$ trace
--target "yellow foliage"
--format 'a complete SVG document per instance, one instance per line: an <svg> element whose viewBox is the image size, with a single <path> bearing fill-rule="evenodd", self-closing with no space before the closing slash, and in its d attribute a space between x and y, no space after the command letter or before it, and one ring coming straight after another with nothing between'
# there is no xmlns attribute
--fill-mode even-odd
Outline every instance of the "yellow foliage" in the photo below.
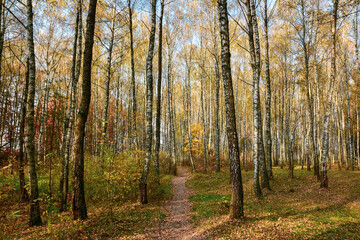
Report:
<svg viewBox="0 0 360 240"><path fill-rule="evenodd" d="M192 155L196 158L201 156L202 154L203 156L203 146L202 139L204 130L201 124L195 124L191 126L191 151ZM187 138L185 142L184 150L188 155L189 153L189 141Z"/></svg>

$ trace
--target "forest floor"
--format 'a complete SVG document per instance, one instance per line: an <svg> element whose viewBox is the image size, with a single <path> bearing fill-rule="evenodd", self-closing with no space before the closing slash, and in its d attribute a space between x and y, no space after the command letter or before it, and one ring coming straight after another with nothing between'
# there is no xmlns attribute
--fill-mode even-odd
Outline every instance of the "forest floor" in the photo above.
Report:
<svg viewBox="0 0 360 240"><path fill-rule="evenodd" d="M274 168L274 178L271 182L271 191L263 189L263 199L257 199L253 192L253 171L243 172L244 200L244 208L245 218L240 220L232 220L228 217L231 198L231 187L228 170L217 173L206 174L198 173L193 174L187 184L192 188L194 193L190 198L192 205L191 217L194 225L194 232L198 234L202 232L202 236L207 239L317 239L360 239L360 172L329 170L329 189L319 188L320 184L313 175L313 171L302 170L298 167L294 171L295 178L290 178L288 169Z"/></svg>
<svg viewBox="0 0 360 240"><path fill-rule="evenodd" d="M18 203L18 192L16 188L0 196L0 239L165 239L191 239L195 240L204 239L360 239L360 171L346 171L332 170L328 171L329 181L329 189L321 189L312 171L301 170L298 166L294 172L295 178L290 178L287 169L274 168L274 178L271 182L272 191L263 190L263 198L259 200L253 194L253 171L242 172L244 191L244 208L245 218L240 220L232 220L228 218L231 199L231 188L228 167L224 167L220 173L190 173L189 169L179 167L177 176L162 175L157 197L154 191L149 192L150 203L146 205L140 205L135 200L128 202L97 202L93 200L88 201L89 220L73 222L71 212L59 213L53 210L54 206L45 203L46 199L42 200L42 212L43 226L29 228L27 224L28 205L24 203ZM0 191L16 185L17 177L4 179L0 176ZM40 179L39 188L44 190L47 184Z"/></svg>
<svg viewBox="0 0 360 240"><path fill-rule="evenodd" d="M56 207L56 200L43 198L41 202L42 225L35 227L28 227L28 213L29 209L28 204L19 202L19 195L17 187L10 190L11 186L16 186L17 180L17 176L5 178L0 174L0 240L11 239L81 239L125 239L134 238L134 236L146 236L147 229L158 225L166 216L164 212L164 205L172 196L172 176L168 175L163 175L160 180L160 185L156 191L149 189L150 193L149 199L150 203L146 205L140 205L136 199L127 202L115 201L106 201L105 197L97 200L88 198L87 204L88 212L88 219L83 221L77 221L73 220L71 210L60 214ZM39 181L39 187L41 192L45 192L48 183L41 178ZM1 193L5 189L10 189L6 195Z"/></svg>

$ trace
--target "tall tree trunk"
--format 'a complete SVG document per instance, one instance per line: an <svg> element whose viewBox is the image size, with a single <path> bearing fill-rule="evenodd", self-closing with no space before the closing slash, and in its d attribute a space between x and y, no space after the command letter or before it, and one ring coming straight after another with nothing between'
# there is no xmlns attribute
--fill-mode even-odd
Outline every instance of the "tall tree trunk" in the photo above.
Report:
<svg viewBox="0 0 360 240"><path fill-rule="evenodd" d="M312 108L313 108L313 129L314 145L316 153L317 154L313 154L314 167L314 173L320 182L320 169L319 165L320 149L320 140L319 136L320 134L321 116L320 109L321 111L320 100L320 71L318 59L318 49L317 44L315 44L314 55L315 75L316 103L311 90L310 91ZM319 42L318 38L318 29L315 34L314 42L317 43ZM316 0L317 7L317 11L320 12L320 0ZM319 18L316 19L317 25L317 30L321 24ZM309 45L307 49L309 55ZM309 84L310 90L312 86ZM309 57L308 59L308 65L309 63ZM315 168L316 163L316 170Z"/></svg>
<svg viewBox="0 0 360 240"><path fill-rule="evenodd" d="M60 206L59 208L60 212L66 211L66 206L68 190L68 186L70 154L72 132L74 123L74 118L76 106L77 94L77 86L80 74L81 63L82 49L82 0L77 0L77 13L75 31L75 36L73 50L73 55L71 73L71 85L70 102L67 114L64 121L64 125L62 149L62 154L63 156L59 189L61 197L60 202Z"/></svg>
<svg viewBox="0 0 360 240"><path fill-rule="evenodd" d="M29 195L27 190L25 186L25 175L24 170L25 164L24 143L25 124L26 116L26 107L28 95L29 83L29 64L28 59L26 65L25 84L23 94L23 102L21 108L21 117L19 133L19 177L21 201L28 201L29 199Z"/></svg>
<svg viewBox="0 0 360 240"><path fill-rule="evenodd" d="M2 20L4 19L3 12L3 4L5 4L5 0L0 0L0 93L2 90L2 82L3 84L2 77L2 61L3 49L4 43L5 29L6 29L5 22Z"/></svg>
<svg viewBox="0 0 360 240"><path fill-rule="evenodd" d="M172 85L171 64L172 59L171 58L171 53L169 48L168 51L168 62L167 71L168 71L167 75L168 93L168 112L169 116L170 134L170 145L171 151L170 151L173 155L170 156L171 166L170 173L174 175L176 175L177 171L177 164L176 147L176 143L175 130L174 121L173 102L172 93L173 89Z"/></svg>
<svg viewBox="0 0 360 240"><path fill-rule="evenodd" d="M354 160L353 155L352 138L351 131L351 123L350 104L350 100L349 81L348 77L347 60L347 54L345 54L344 66L345 76L346 92L347 106L348 104L347 111L348 119L347 123L348 133L348 156L351 170L354 171L354 167L353 160Z"/></svg>
<svg viewBox="0 0 360 240"><path fill-rule="evenodd" d="M28 160L29 181L30 193L30 215L29 226L37 226L42 224L41 218L39 200L38 183L36 169L36 163L35 140L34 109L36 81L36 66L34 46L33 19L33 11L32 0L27 0L27 41L29 64L29 85L27 103L26 128L27 126L27 144L26 144Z"/></svg>
<svg viewBox="0 0 360 240"><path fill-rule="evenodd" d="M163 22L164 4L164 0L161 0L161 10L159 26L159 41L158 62L158 72L157 91L157 95L156 104L157 108L156 117L156 131L155 135L156 139L155 146L155 155L154 168L157 179L159 178L159 161L160 143L160 139L161 117L161 93L162 71L162 28ZM169 89L169 84L168 87Z"/></svg>
<svg viewBox="0 0 360 240"><path fill-rule="evenodd" d="M87 209L85 200L84 177L84 152L85 130L91 98L91 75L93 51L94 37L95 24L97 0L90 0L88 14L86 22L86 26L85 41L83 59L82 86L82 93L80 101L79 110L77 116L75 128L75 136L73 152L74 162L74 170L73 193L73 204L72 208L73 212L73 217L75 220L80 218L82 220L87 218Z"/></svg>
<svg viewBox="0 0 360 240"><path fill-rule="evenodd" d="M359 107L357 107L356 110L356 116L357 120L356 122L357 138L357 149L356 147L357 151L358 167L360 170L360 127L359 120L360 122L359 115Z"/></svg>
<svg viewBox="0 0 360 240"><path fill-rule="evenodd" d="M243 114L243 159L244 169L247 173L248 169L247 156L247 130L246 132L247 120L246 103L246 87L244 84L243 89L243 97L244 101L243 106L244 113Z"/></svg>
<svg viewBox="0 0 360 240"><path fill-rule="evenodd" d="M337 24L338 6L339 0L333 0L333 15L332 38L332 47L331 70L331 74L329 88L329 93L324 120L322 140L321 166L321 188L328 188L327 165L326 160L327 160L329 149L329 127L330 117L332 106L332 102L334 86L336 79L336 44Z"/></svg>
<svg viewBox="0 0 360 240"><path fill-rule="evenodd" d="M293 152L293 148L295 140L296 129L294 126L294 130L293 128L290 135L289 148L289 160L290 176L292 178L294 178L294 161L293 157L294 153Z"/></svg>
<svg viewBox="0 0 360 240"><path fill-rule="evenodd" d="M128 1L129 22L130 43L131 65L131 91L130 89L132 100L132 124L129 124L129 128L130 130L129 132L133 131L135 138L135 142L136 146L138 144L137 139L137 112L136 93L135 72L134 48L133 31L132 9L131 3L133 1L129 0ZM132 141L131 137L130 136L130 141Z"/></svg>
<svg viewBox="0 0 360 240"><path fill-rule="evenodd" d="M338 106L337 108L337 118L338 136L339 154L339 158L340 164L341 166L344 162L344 157L343 140L342 127L341 120L341 116Z"/></svg>
<svg viewBox="0 0 360 240"><path fill-rule="evenodd" d="M266 83L267 94L266 97L266 109L265 132L265 141L266 149L267 169L269 178L272 178L273 175L272 170L272 149L271 126L271 89L270 68L269 45L269 41L268 30L269 26L268 11L268 5L267 7L268 0L264 0L264 10L265 40L265 45L266 50L265 61Z"/></svg>
<svg viewBox="0 0 360 240"><path fill-rule="evenodd" d="M205 107L206 101L204 94L205 95L206 94L205 77L205 64L202 53L200 53L201 62L202 66L201 75L201 92L200 96L201 110L201 115L203 127L203 147L204 167L204 172L207 172L208 164L208 129L205 117L206 113L205 112L206 105Z"/></svg>
<svg viewBox="0 0 360 240"><path fill-rule="evenodd" d="M244 216L243 203L243 188L240 163L239 152L238 137L236 127L236 118L235 111L233 90L230 61L231 56L230 53L229 28L227 4L227 0L218 0L218 10L220 26L221 50L222 74L224 85L226 112L226 125L228 142L231 174L232 190L232 201L230 211L230 218L240 218Z"/></svg>
<svg viewBox="0 0 360 240"><path fill-rule="evenodd" d="M345 123L346 119L345 118L344 110L345 109L341 108L341 120L342 142L342 151L343 155L342 160L343 162L346 166L346 168L349 168L349 164L348 160L350 160L347 158L348 154L346 139L346 128ZM341 106L345 105L344 104L343 99L341 102Z"/></svg>
<svg viewBox="0 0 360 240"><path fill-rule="evenodd" d="M306 31L307 33L305 18L306 20L306 13L305 4L304 0L301 0L302 23L302 42L304 54L305 74L306 88L306 92L308 107L310 122L310 141L312 153L314 164L314 174L317 178L320 181L319 162L316 140L314 132L315 132L314 125L315 120L314 119L314 101L312 96L310 83L309 78L309 50L308 43L306 40Z"/></svg>
<svg viewBox="0 0 360 240"><path fill-rule="evenodd" d="M255 80L257 83L257 87L255 90L255 94L257 94L258 102L257 100L258 107L257 105L258 111L257 110L258 115L259 125L258 124L259 130L259 150L261 178L261 187L266 188L270 190L269 176L268 176L266 160L264 143L263 138L263 128L261 112L260 88L260 82L261 62L260 41L259 34L257 18L256 13L256 9L254 0L250 0L251 11L252 17L252 25L254 30L255 50L255 56L256 70L257 76Z"/></svg>
<svg viewBox="0 0 360 240"><path fill-rule="evenodd" d="M280 85L278 88L278 93L279 94L275 95L275 103L277 103L276 112L275 118L276 120L276 146L275 151L276 149L276 155L274 165L277 166L279 165L280 151L281 135L280 137L281 131L280 133L281 121L281 114L280 110L281 102ZM276 100L276 96L278 96L278 103ZM279 140L280 138L280 142Z"/></svg>
<svg viewBox="0 0 360 240"><path fill-rule="evenodd" d="M187 114L188 134L188 138L189 154L191 165L193 171L195 170L195 166L192 153L192 145L191 126L191 83L190 79L191 67L190 69L191 63L191 55L192 53L190 51L189 62L188 64L187 62L187 78L186 95L186 99L187 103L186 106Z"/></svg>
<svg viewBox="0 0 360 240"><path fill-rule="evenodd" d="M151 157L152 153L152 147L153 129L152 125L153 103L153 61L155 40L156 24L156 6L157 0L151 0L151 26L149 42L149 48L147 57L146 62L146 104L147 102L146 109L146 133L145 148L146 152L143 170L140 182L140 196L139 194L141 204L148 204L147 191L147 184L150 166Z"/></svg>
<svg viewBox="0 0 360 240"><path fill-rule="evenodd" d="M261 115L260 90L260 83L261 62L260 41L258 27L256 12L255 4L254 0L250 0L250 7L252 17L251 18L253 30L255 47L254 49L255 61L255 76L254 81L258 83L255 84L254 92L257 96L258 101L257 102L257 109L256 113L258 114L258 123L257 128L258 126L259 140L259 158L261 177L261 188L268 188L270 191L270 186L269 179L267 171L264 145L263 136L262 119Z"/></svg>
<svg viewBox="0 0 360 240"><path fill-rule="evenodd" d="M215 72L216 76L215 81L216 86L215 93L216 98L215 113L215 125L216 133L215 140L216 160L216 172L220 172L220 132L219 119L220 109L219 105L220 101L219 97L220 85L220 77L219 64L219 60L217 56L215 56Z"/></svg>
<svg viewBox="0 0 360 240"><path fill-rule="evenodd" d="M259 88L260 74L261 67L260 64L260 49L259 36L256 12L255 11L255 5L253 0L248 0L246 4L248 12L249 41L253 73L253 99L254 133L254 147L253 145L254 153L254 189L256 197L261 197L261 191L258 182L258 173L256 173L260 170L256 167L259 165L261 174L261 182L262 188L270 188L266 164L264 147L262 129L261 109Z"/></svg>
<svg viewBox="0 0 360 240"><path fill-rule="evenodd" d="M360 133L359 126L360 128L359 121L359 110L357 106L356 113L356 119L357 117L356 124L356 128L357 134L356 132L357 138L356 136L357 142L356 140L357 147L356 147L358 163L358 169L360 169Z"/></svg>
<svg viewBox="0 0 360 240"><path fill-rule="evenodd" d="M108 57L106 75L106 87L105 92L106 90L105 103L103 117L103 133L102 131L103 137L103 144L106 144L106 140L109 117L109 112L110 92L110 84L112 76L111 70L112 68L112 59L114 43L115 34L115 30L116 10L116 0L114 0L114 3L112 16L111 31L110 43L108 53Z"/></svg>
<svg viewBox="0 0 360 240"><path fill-rule="evenodd" d="M47 104L49 92L49 77L47 73L46 75L43 99L42 103L40 119L39 126L40 129L39 132L37 144L37 161L40 162L45 155L46 146L46 142L44 141L43 143L43 136L45 131L46 133L45 127L47 123L46 119L47 111Z"/></svg>
<svg viewBox="0 0 360 240"><path fill-rule="evenodd" d="M358 29L359 22L358 20L359 4L357 0L355 19L355 43L356 58L357 68L357 73L360 75L359 48L358 40L359 36ZM360 135L359 116L359 106L357 106L356 109L356 119L357 117L356 125L356 129L357 129L356 133L356 137L357 141L356 140L357 145L356 149L358 162L358 167L360 170ZM356 98L356 102L358 102L358 98Z"/></svg>
<svg viewBox="0 0 360 240"><path fill-rule="evenodd" d="M253 23L252 19L251 6L250 0L247 0L246 5L247 9L248 23L248 30L249 42L251 58L251 64L253 72L253 105L254 131L253 135L254 139L253 150L254 176L254 192L257 198L263 197L260 186L259 175L259 157L260 153L259 144L259 130L261 126L259 122L259 115L258 111L261 110L257 107L259 106L258 101L260 100L258 94L255 92L257 91L259 82L255 80L258 77L257 72L255 51L254 34Z"/></svg>

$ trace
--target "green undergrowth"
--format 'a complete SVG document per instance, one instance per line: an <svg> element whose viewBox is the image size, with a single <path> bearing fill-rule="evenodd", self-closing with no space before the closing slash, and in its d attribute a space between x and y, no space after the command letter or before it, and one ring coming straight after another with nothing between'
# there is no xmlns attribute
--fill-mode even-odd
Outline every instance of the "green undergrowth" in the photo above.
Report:
<svg viewBox="0 0 360 240"><path fill-rule="evenodd" d="M187 181L187 185L193 189L194 194L190 199L193 205L191 216L195 227L210 236L214 239L335 239L359 239L360 233L360 187L358 183L360 178L360 172L341 171L333 170L329 171L329 189L321 189L318 182L311 171L295 169L295 178L289 178L288 169L274 168L274 178L271 182L272 190L263 189L263 198L259 200L253 194L253 172L243 172L244 194L244 210L245 218L241 220L229 220L228 215L230 210L231 194L231 187L228 171L208 174L196 173Z"/></svg>
<svg viewBox="0 0 360 240"><path fill-rule="evenodd" d="M165 217L163 206L163 201L172 198L172 175L160 174L160 184L157 183L152 170L148 182L148 192L149 204L143 205L138 204L138 189L139 179L142 167L137 160L143 157L141 153L137 156L133 156L125 154L116 156L104 154L103 158L86 156L85 165L85 184L86 200L88 211L88 219L84 221L73 221L71 211L59 213L58 208L58 186L59 166L53 165L51 183L51 193L49 186L49 169L43 168L38 177L41 211L43 224L38 227L28 227L28 214L29 208L28 204L20 202L18 178L17 174L11 175L9 171L0 176L0 239L119 239L143 234L145 230L154 226ZM69 195L67 208L71 210L71 195ZM70 186L72 177L70 176Z"/></svg>

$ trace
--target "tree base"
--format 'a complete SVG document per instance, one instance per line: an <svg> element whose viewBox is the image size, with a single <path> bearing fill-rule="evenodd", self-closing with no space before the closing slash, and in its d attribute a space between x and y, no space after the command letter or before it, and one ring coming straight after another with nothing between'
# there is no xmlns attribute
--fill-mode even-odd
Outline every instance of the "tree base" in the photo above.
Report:
<svg viewBox="0 0 360 240"><path fill-rule="evenodd" d="M139 200L141 204L148 204L147 193L147 184L145 183L140 183L139 188Z"/></svg>
<svg viewBox="0 0 360 240"><path fill-rule="evenodd" d="M41 217L40 210L39 202L37 201L35 202L30 202L30 217L29 226L40 226L42 223Z"/></svg>
<svg viewBox="0 0 360 240"><path fill-rule="evenodd" d="M29 194L28 193L26 189L24 187L21 194L21 202L29 202L30 200Z"/></svg>
<svg viewBox="0 0 360 240"><path fill-rule="evenodd" d="M72 209L73 213L73 219L75 220L79 219L84 220L88 218L87 215L87 209L85 201L85 199L79 200L81 199L76 199L75 195L74 193L73 200L73 205Z"/></svg>
<svg viewBox="0 0 360 240"><path fill-rule="evenodd" d="M321 183L320 187L323 188L328 188L328 181L327 172L322 172L321 175Z"/></svg>

